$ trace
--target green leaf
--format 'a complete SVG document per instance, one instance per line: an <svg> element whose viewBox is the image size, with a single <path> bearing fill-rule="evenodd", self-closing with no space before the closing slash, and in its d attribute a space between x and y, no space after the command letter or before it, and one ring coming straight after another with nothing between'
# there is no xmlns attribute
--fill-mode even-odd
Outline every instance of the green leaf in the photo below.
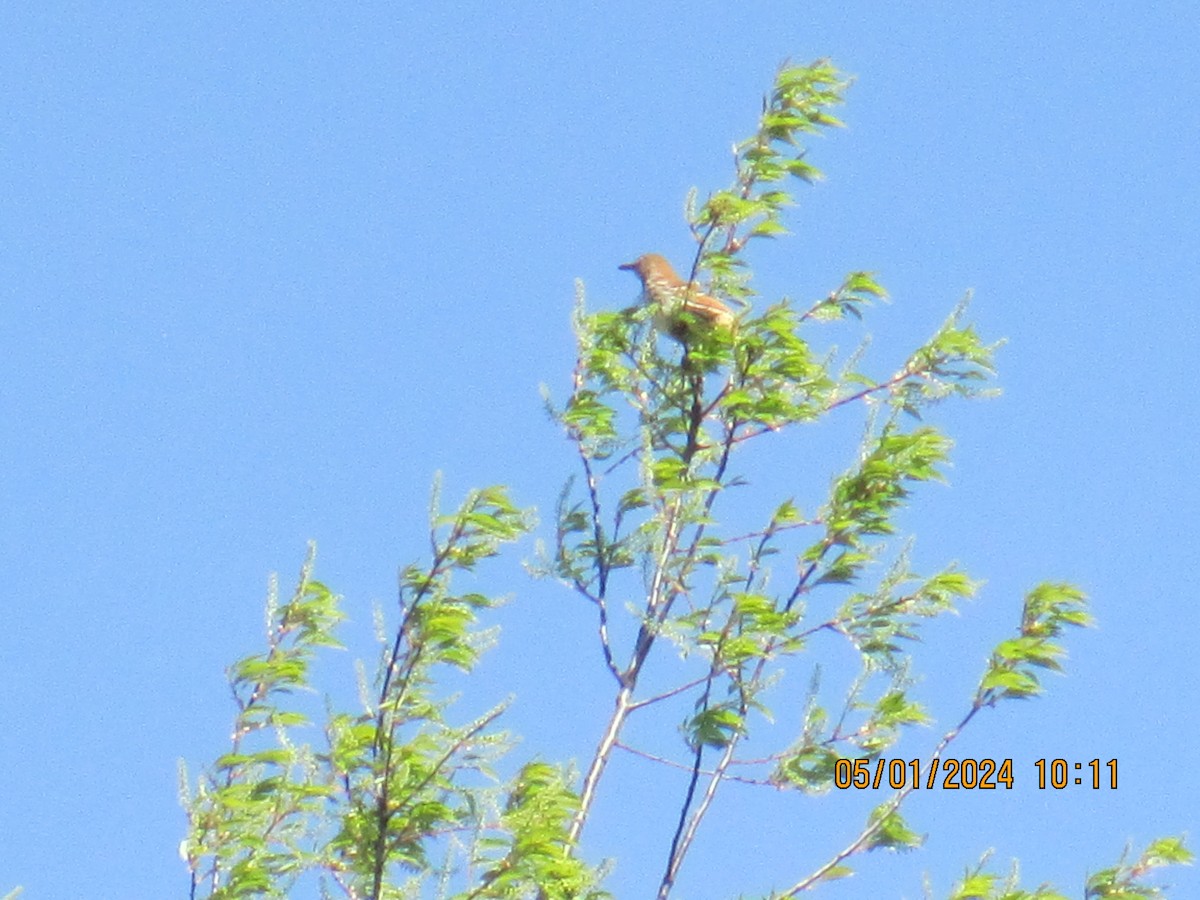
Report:
<svg viewBox="0 0 1200 900"><path fill-rule="evenodd" d="M885 812L882 806L871 813L871 822L881 822L879 829L869 838L867 845L869 849L910 850L920 846L924 842L924 838L910 829L900 814L895 809Z"/></svg>

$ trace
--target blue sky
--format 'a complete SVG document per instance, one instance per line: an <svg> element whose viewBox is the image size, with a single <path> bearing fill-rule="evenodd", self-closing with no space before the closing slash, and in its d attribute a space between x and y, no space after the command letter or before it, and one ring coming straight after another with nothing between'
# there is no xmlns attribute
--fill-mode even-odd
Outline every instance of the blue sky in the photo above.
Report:
<svg viewBox="0 0 1200 900"><path fill-rule="evenodd" d="M777 63L827 56L856 79L842 114L849 127L812 145L827 182L802 191L789 238L751 254L762 296L820 297L855 268L875 271L894 299L867 317L882 367L929 334L968 288L983 335L1010 339L999 355L1001 398L942 408L935 419L957 440L950 485L922 489L905 517L926 570L955 559L988 586L958 619L938 624L919 653L927 701L946 726L964 705L990 645L1014 625L1021 594L1040 579L1070 579L1091 594L1100 628L1071 636L1069 678L1051 678L1047 697L986 714L955 749L967 757L1120 759L1120 790L921 796L910 818L931 840L920 854L869 859L857 877L819 896L919 898L924 871L940 894L985 849L1020 860L1027 885L1049 880L1076 896L1084 873L1157 836L1197 830L1197 597L1195 360L1200 233L1200 21L1193 4L873 3L509 4L143 4L123 7L51 2L0 9L0 420L0 553L8 585L1 608L0 892L21 883L33 898L183 896L176 760L199 766L222 751L232 714L222 668L259 647L268 572L290 585L310 537L319 542L318 576L346 598L350 637L369 633L371 603L391 601L397 566L420 556L430 477L443 470L448 505L470 487L503 482L547 521L572 456L542 412L539 384L562 396L570 384L572 279L583 278L593 307L626 306L637 287L616 265L650 250L685 258L684 194L728 183L730 143L748 134ZM531 543L488 572L488 585L513 594L500 647L479 672L485 690L519 697L509 725L526 736L520 754L586 761L609 701L587 609L562 590L520 573ZM784 886L849 836L864 804L733 792L717 814L764 837L733 863L712 836L686 871L677 896L700 900ZM589 838L589 854L619 859L610 887L621 897L646 896L665 849L663 829L622 816L661 774L623 759ZM1200 896L1200 880L1193 868L1169 873L1178 897Z"/></svg>

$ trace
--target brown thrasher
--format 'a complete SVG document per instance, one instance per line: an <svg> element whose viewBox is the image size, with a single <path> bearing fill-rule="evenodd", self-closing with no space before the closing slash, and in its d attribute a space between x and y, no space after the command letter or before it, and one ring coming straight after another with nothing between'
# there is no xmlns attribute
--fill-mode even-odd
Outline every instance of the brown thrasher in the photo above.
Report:
<svg viewBox="0 0 1200 900"><path fill-rule="evenodd" d="M688 341L696 328L714 327L729 328L734 322L733 313L723 302L702 292L696 282L686 282L678 276L668 261L661 254L649 253L617 268L635 272L643 283L643 298L653 307L655 328L680 342Z"/></svg>

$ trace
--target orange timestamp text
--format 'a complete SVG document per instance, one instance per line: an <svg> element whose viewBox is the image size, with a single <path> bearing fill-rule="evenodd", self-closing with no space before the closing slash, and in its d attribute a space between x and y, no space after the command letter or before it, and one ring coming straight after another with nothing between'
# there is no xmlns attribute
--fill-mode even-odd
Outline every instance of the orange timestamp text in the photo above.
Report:
<svg viewBox="0 0 1200 900"><path fill-rule="evenodd" d="M915 789L978 790L1012 789L1015 782L1012 759L935 758L928 760L838 758L834 766L834 786L840 789L874 789L911 790ZM1113 759L1103 763L1099 759L1075 763L1061 759L1039 759L1034 764L1039 789L1063 789L1070 785L1083 786L1086 778L1092 788L1099 789L1103 786L1117 789L1117 761Z"/></svg>

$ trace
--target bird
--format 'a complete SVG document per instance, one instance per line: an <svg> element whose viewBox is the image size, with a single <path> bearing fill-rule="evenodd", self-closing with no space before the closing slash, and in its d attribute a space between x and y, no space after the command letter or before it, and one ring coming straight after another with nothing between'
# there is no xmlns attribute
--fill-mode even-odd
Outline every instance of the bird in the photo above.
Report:
<svg viewBox="0 0 1200 900"><path fill-rule="evenodd" d="M686 282L679 277L666 258L656 253L648 253L640 256L632 262L619 265L619 269L635 272L642 281L644 299L653 308L655 328L682 343L686 343L702 328L730 328L734 321L734 315L722 301L702 292L697 282Z"/></svg>

